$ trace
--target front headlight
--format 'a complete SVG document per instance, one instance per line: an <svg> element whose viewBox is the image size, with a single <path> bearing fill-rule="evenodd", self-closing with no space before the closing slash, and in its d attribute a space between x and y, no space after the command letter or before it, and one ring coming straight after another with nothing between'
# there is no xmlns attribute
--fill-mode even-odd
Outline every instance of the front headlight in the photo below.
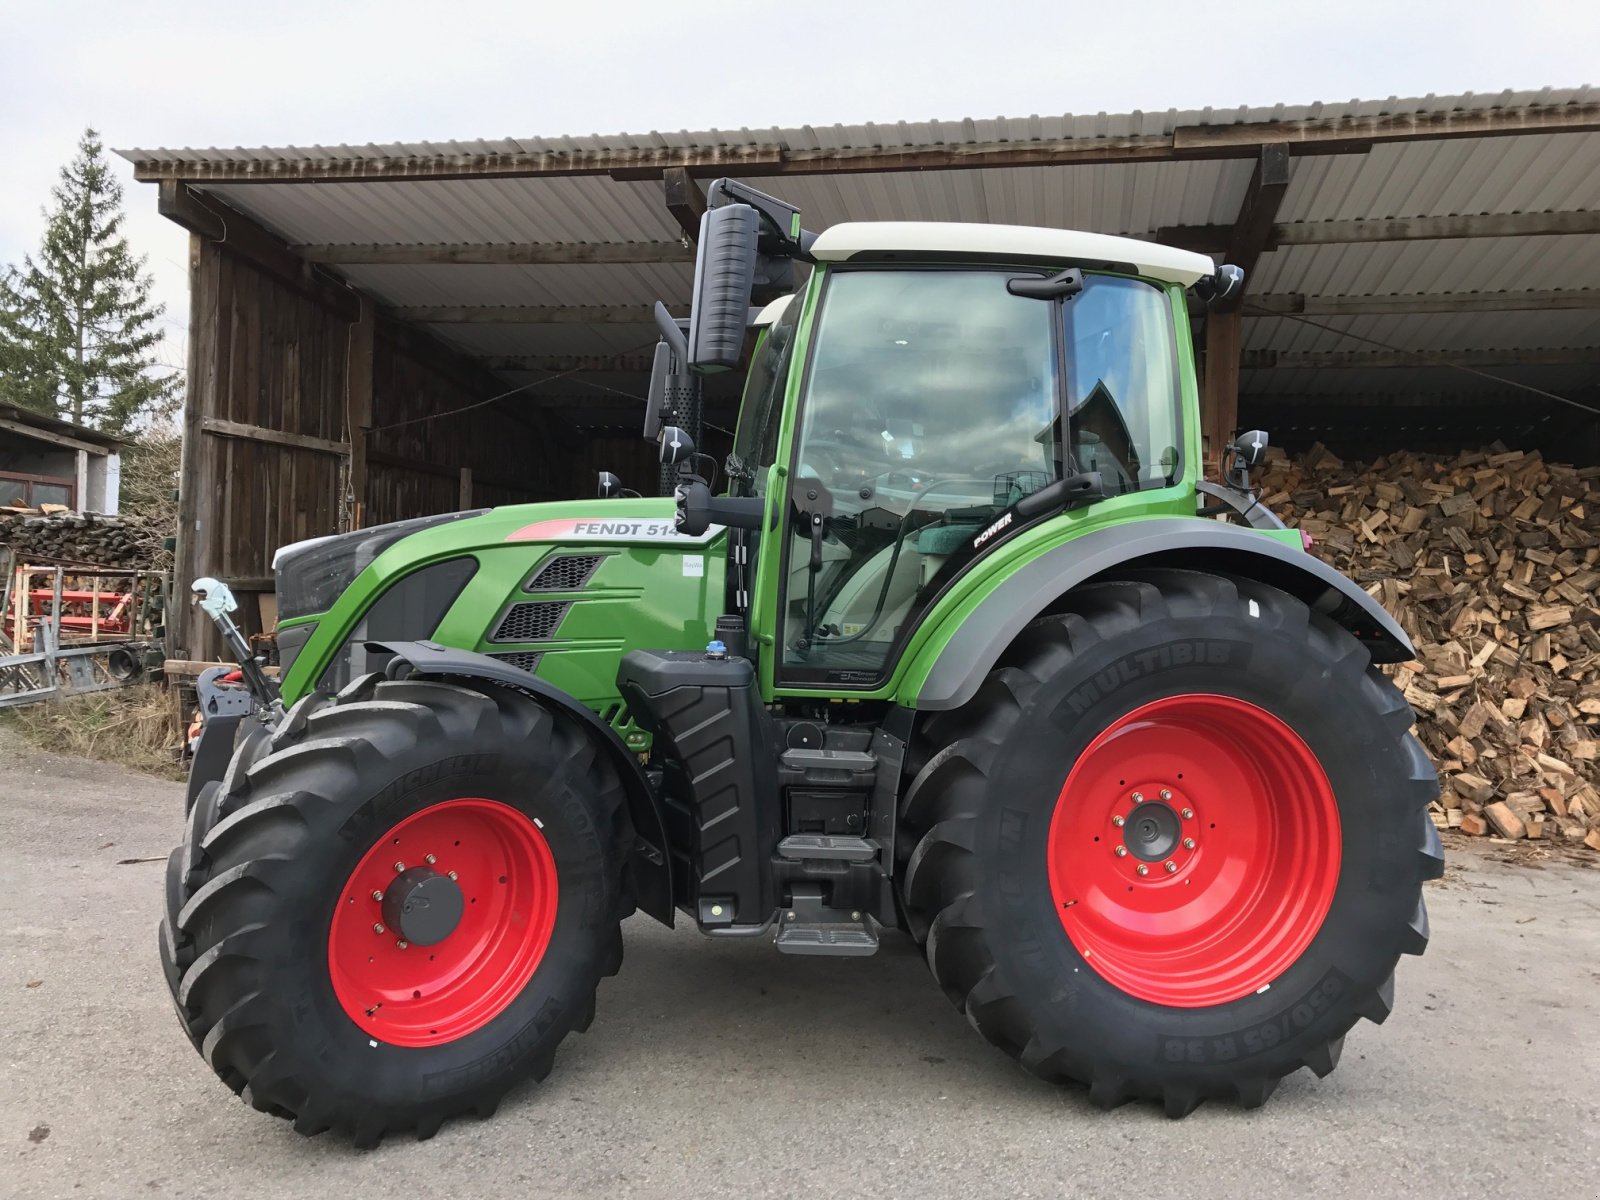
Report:
<svg viewBox="0 0 1600 1200"><path fill-rule="evenodd" d="M273 557L279 620L287 620L324 612L377 556L402 538L428 528L459 519L482 515L487 509L441 514L387 524L348 533L311 539L279 548Z"/></svg>

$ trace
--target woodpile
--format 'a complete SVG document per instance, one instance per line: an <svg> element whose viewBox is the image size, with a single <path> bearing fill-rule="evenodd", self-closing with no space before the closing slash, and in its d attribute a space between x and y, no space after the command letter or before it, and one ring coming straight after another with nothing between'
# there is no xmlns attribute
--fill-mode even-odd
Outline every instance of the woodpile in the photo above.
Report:
<svg viewBox="0 0 1600 1200"><path fill-rule="evenodd" d="M1369 465L1347 464L1320 445L1297 459L1272 451L1258 482L1266 506L1314 539L1314 552L1356 580L1397 619L1415 641L1421 660L1387 669L1417 712L1419 735L1440 769L1442 796L1432 813L1436 826L1507 839L1545 839L1600 852L1600 471L1545 462L1538 453L1494 447L1449 458L1405 452L1383 457Z"/></svg>
<svg viewBox="0 0 1600 1200"><path fill-rule="evenodd" d="M0 508L0 548L9 549L12 560L19 563L62 563L110 568L145 568L152 565L152 544L158 551L161 541L141 524L116 517L65 511L46 512L28 509Z"/></svg>

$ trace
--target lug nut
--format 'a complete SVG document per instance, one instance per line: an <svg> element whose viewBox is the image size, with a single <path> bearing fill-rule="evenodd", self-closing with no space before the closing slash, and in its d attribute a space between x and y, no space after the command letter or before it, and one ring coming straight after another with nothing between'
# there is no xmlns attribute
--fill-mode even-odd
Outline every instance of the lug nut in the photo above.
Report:
<svg viewBox="0 0 1600 1200"><path fill-rule="evenodd" d="M1182 817L1186 820L1193 819L1194 814L1191 808L1186 807L1181 810Z"/></svg>
<svg viewBox="0 0 1600 1200"><path fill-rule="evenodd" d="M1182 843L1185 849L1193 850L1196 845L1195 839L1191 837L1185 837Z"/></svg>
<svg viewBox="0 0 1600 1200"><path fill-rule="evenodd" d="M384 895L383 891L375 889L371 894L373 900L380 902L384 899Z"/></svg>
<svg viewBox="0 0 1600 1200"><path fill-rule="evenodd" d="M396 861L393 865L394 871L398 873L402 872L406 869L404 861Z"/></svg>
<svg viewBox="0 0 1600 1200"><path fill-rule="evenodd" d="M1126 847L1123 845L1119 845L1115 847L1114 852L1117 857L1122 857L1126 856L1128 852Z"/></svg>
<svg viewBox="0 0 1600 1200"><path fill-rule="evenodd" d="M429 853L425 857L425 862L430 865L435 864L437 860L434 854Z"/></svg>
<svg viewBox="0 0 1600 1200"><path fill-rule="evenodd" d="M1148 866L1141 863L1136 867L1136 873L1141 876L1145 876L1148 875Z"/></svg>
<svg viewBox="0 0 1600 1200"><path fill-rule="evenodd" d="M1170 801L1172 794L1169 789L1162 789L1159 794L1161 799L1164 801Z"/></svg>
<svg viewBox="0 0 1600 1200"><path fill-rule="evenodd" d="M403 939L399 939L396 944L398 949L403 950L409 949L408 948L409 943Z"/></svg>
<svg viewBox="0 0 1600 1200"><path fill-rule="evenodd" d="M1134 803L1142 803L1144 799L1142 793L1135 791L1131 798Z"/></svg>
<svg viewBox="0 0 1600 1200"><path fill-rule="evenodd" d="M1177 865L1173 860L1169 860L1164 863L1164 869L1169 873L1174 873L1177 869Z"/></svg>
<svg viewBox="0 0 1600 1200"><path fill-rule="evenodd" d="M1120 827L1124 825L1125 821L1124 817L1120 815L1117 815L1112 818L1112 822L1114 826Z"/></svg>
<svg viewBox="0 0 1600 1200"><path fill-rule="evenodd" d="M452 870L448 873L448 878L455 881L458 877L456 871Z"/></svg>
<svg viewBox="0 0 1600 1200"><path fill-rule="evenodd" d="M385 931L385 927L380 923L375 923L373 927L374 933L382 935Z"/></svg>

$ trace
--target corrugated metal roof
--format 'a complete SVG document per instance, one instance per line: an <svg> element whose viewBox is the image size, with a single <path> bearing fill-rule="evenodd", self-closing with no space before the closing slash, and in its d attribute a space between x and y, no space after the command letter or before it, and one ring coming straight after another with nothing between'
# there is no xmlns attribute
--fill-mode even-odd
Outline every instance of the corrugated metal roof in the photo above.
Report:
<svg viewBox="0 0 1600 1200"><path fill-rule="evenodd" d="M1169 135L1178 128L1317 119L1348 119L1399 114L1433 115L1469 110L1589 103L1600 99L1600 89L1584 87L1402 98L1230 108L1170 109L1154 112L1039 115L949 120L870 122L864 124L728 130L680 131L462 141L267 148L161 148L121 150L120 155L133 162L199 163L252 162L261 164L360 159L412 159L460 156L596 152L681 148L773 146L790 151L910 147Z"/></svg>
<svg viewBox="0 0 1600 1200"><path fill-rule="evenodd" d="M121 151L131 161L197 171L228 164L306 164L667 150L778 148L786 152L892 151L1092 138L1168 137L1191 127L1521 109L1531 105L1600 104L1600 90L1588 87L1322 104L721 130L353 146ZM615 179L604 173L304 183L194 181L193 187L252 217L293 244L671 242L682 233L665 209L660 182ZM799 205L809 228L860 220L976 221L1071 228L1138 237L1172 226L1228 225L1236 218L1252 174L1249 158L795 175L752 182ZM1600 132L1522 133L1383 143L1358 153L1296 155L1280 223L1600 209ZM1600 235L1288 246L1263 255L1246 293L1342 296L1585 288L1600 280ZM350 266L331 268L388 305L630 305L686 301L693 271L689 263L566 266ZM1600 348L1600 310L1313 318L1322 329L1283 317L1248 322L1246 350L1372 350L1333 331L1344 330L1408 349ZM649 326L595 325L438 324L432 329L472 354L497 356L616 354L652 340ZM1246 371L1244 389L1273 394L1459 392L1487 385L1463 373L1421 368ZM1579 388L1600 382L1600 365L1508 367L1496 373Z"/></svg>

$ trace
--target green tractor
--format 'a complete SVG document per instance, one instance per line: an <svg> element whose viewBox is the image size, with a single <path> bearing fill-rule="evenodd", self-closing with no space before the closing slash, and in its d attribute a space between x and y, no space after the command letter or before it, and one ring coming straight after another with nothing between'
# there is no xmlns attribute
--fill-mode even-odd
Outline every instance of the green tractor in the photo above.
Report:
<svg viewBox="0 0 1600 1200"><path fill-rule="evenodd" d="M184 1030L218 1076L257 1109L369 1145L393 1130L428 1136L453 1114L489 1115L513 1083L547 1074L560 1041L592 1021L598 983L622 965L621 922L635 911L718 938L765 937L784 954L868 956L888 929L910 935L945 993L982 1036L1038 1077L1085 1085L1097 1106L1150 1097L1179 1117L1210 1097L1256 1107L1299 1066L1326 1075L1356 1019L1388 1016L1397 959L1428 941L1421 883L1442 873L1441 844L1424 810L1438 788L1407 703L1377 668L1413 657L1408 636L1363 590L1323 563L1259 503L1248 484L1266 435L1250 432L1223 450L1224 484L1205 482L1189 304L1226 302L1243 283L1240 271L1170 247L1068 230L936 223L850 223L813 235L783 202L726 179L709 189L686 331L662 310L648 415L674 497L634 498L603 474L600 499L458 512L285 546L275 557L282 681L267 680L227 617L227 588L203 579L196 593L238 648L245 687L208 678L185 835L168 868L160 955ZM724 466L694 450L700 378L748 363L741 416Z"/></svg>

